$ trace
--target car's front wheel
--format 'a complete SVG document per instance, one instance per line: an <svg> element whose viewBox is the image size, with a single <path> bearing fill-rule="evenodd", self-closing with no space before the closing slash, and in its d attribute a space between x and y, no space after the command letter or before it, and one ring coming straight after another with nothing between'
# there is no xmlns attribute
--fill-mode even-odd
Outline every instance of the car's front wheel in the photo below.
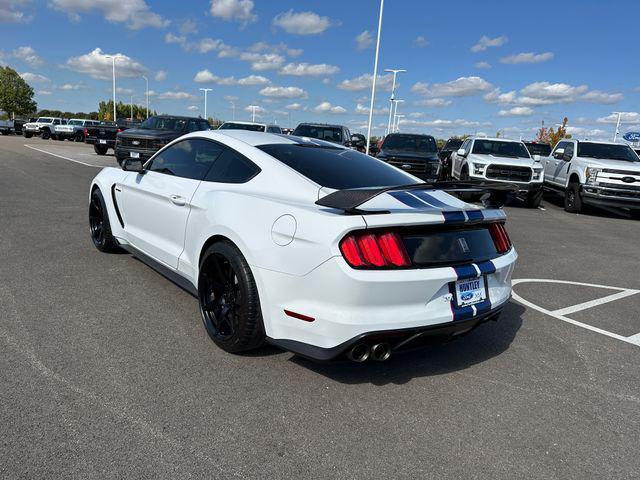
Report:
<svg viewBox="0 0 640 480"><path fill-rule="evenodd" d="M106 146L98 145L94 145L94 150L96 154L100 155L104 155L106 154L108 149Z"/></svg>
<svg viewBox="0 0 640 480"><path fill-rule="evenodd" d="M265 337L261 313L259 297L255 281L247 261L235 245L228 241L219 241L208 247L201 260L198 284L198 293L201 315L207 332L216 345L227 352L236 353L253 349L263 345Z"/></svg>
<svg viewBox="0 0 640 480"><path fill-rule="evenodd" d="M42 131L41 136L42 139L45 140L49 139L51 136L50 130L46 129Z"/></svg>
<svg viewBox="0 0 640 480"><path fill-rule="evenodd" d="M565 194L564 203L564 207L567 212L574 213L581 213L583 208L582 200L580 190L580 185L577 183L570 183L566 189Z"/></svg>
<svg viewBox="0 0 640 480"><path fill-rule="evenodd" d="M91 239L95 247L99 250L107 253L116 252L120 250L118 243L112 234L106 205L100 189L96 188L92 193L89 208L89 222Z"/></svg>
<svg viewBox="0 0 640 480"><path fill-rule="evenodd" d="M532 191L533 192L528 192L525 198L525 206L528 208L538 208L542 202L543 196L543 189Z"/></svg>

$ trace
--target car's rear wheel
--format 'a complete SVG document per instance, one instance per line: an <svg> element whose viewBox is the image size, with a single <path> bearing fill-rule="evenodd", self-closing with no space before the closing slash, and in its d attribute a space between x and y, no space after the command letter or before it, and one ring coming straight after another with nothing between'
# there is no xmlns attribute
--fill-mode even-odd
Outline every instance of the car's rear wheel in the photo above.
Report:
<svg viewBox="0 0 640 480"><path fill-rule="evenodd" d="M116 252L120 250L118 243L112 234L107 210L105 202L100 189L95 189L91 196L89 211L89 222L91 239L95 247L99 250L107 253Z"/></svg>
<svg viewBox="0 0 640 480"><path fill-rule="evenodd" d="M543 196L543 190L541 189L532 192L528 192L525 198L525 206L528 208L538 208L542 202Z"/></svg>
<svg viewBox="0 0 640 480"><path fill-rule="evenodd" d="M77 142L84 142L85 138L83 132L78 131L75 135L74 140Z"/></svg>
<svg viewBox="0 0 640 480"><path fill-rule="evenodd" d="M108 148L105 146L98 145L94 145L94 150L96 154L101 155L105 155L107 152Z"/></svg>
<svg viewBox="0 0 640 480"><path fill-rule="evenodd" d="M565 191L564 208L567 212L572 213L581 213L583 208L582 200L580 192L580 185L577 183L570 183Z"/></svg>
<svg viewBox="0 0 640 480"><path fill-rule="evenodd" d="M46 129L42 131L41 138L45 140L49 139L51 136L50 130Z"/></svg>
<svg viewBox="0 0 640 480"><path fill-rule="evenodd" d="M258 293L255 281L248 263L236 246L228 241L221 241L213 244L207 249L202 258L198 283L198 292L201 315L207 332L216 345L227 352L236 353L253 349L262 345L265 338Z"/></svg>

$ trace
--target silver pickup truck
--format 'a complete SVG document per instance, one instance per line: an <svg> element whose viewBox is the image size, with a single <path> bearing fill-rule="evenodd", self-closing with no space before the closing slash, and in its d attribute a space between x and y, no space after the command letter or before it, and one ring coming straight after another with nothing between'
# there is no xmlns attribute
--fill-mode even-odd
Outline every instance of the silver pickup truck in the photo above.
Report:
<svg viewBox="0 0 640 480"><path fill-rule="evenodd" d="M55 125L54 130L56 139L61 141L66 139L72 141L81 142L85 142L85 127L92 126L99 124L99 122L95 120L79 119L70 119L66 124L60 125Z"/></svg>

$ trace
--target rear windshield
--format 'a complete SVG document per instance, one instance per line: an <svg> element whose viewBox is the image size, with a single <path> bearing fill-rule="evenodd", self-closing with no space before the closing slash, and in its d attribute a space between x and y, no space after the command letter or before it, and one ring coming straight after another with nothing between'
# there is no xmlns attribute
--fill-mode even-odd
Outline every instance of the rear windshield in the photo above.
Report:
<svg viewBox="0 0 640 480"><path fill-rule="evenodd" d="M81 120L70 120L69 122L68 120L68 125L82 125L83 123L83 121Z"/></svg>
<svg viewBox="0 0 640 480"><path fill-rule="evenodd" d="M384 140L383 145L383 149L409 151L419 153L437 153L437 147L435 139L430 136L392 134L387 136Z"/></svg>
<svg viewBox="0 0 640 480"><path fill-rule="evenodd" d="M300 125L294 130L293 135L297 136L313 138L324 140L336 143L340 143L343 141L342 134L342 129L338 127L304 125Z"/></svg>
<svg viewBox="0 0 640 480"><path fill-rule="evenodd" d="M151 117L146 120L140 124L140 129L154 129L167 130L182 131L186 129L187 119L180 118L162 117Z"/></svg>
<svg viewBox="0 0 640 480"><path fill-rule="evenodd" d="M414 183L419 183L417 179L382 161L354 150L313 145L299 144L271 144L256 147L282 162L321 186L340 190L345 189L404 185Z"/></svg>
<svg viewBox="0 0 640 480"><path fill-rule="evenodd" d="M229 122L225 122L218 128L222 130L228 129L233 130L246 130L260 132L265 132L265 126L257 124L246 124Z"/></svg>
<svg viewBox="0 0 640 480"><path fill-rule="evenodd" d="M539 143L524 143L531 155L549 156L551 153L551 147L549 144Z"/></svg>
<svg viewBox="0 0 640 480"><path fill-rule="evenodd" d="M531 158L527 150L523 144L519 142L513 142L477 139L474 143L472 153L477 154L483 154L506 157L521 158Z"/></svg>
<svg viewBox="0 0 640 480"><path fill-rule="evenodd" d="M41 117L37 119L37 123L51 123L53 122L53 118L45 117Z"/></svg>
<svg viewBox="0 0 640 480"><path fill-rule="evenodd" d="M584 142L578 142L578 151L577 155L580 157L587 157L599 159L622 160L620 161L638 162L640 160L634 151L629 146L620 144L607 144Z"/></svg>

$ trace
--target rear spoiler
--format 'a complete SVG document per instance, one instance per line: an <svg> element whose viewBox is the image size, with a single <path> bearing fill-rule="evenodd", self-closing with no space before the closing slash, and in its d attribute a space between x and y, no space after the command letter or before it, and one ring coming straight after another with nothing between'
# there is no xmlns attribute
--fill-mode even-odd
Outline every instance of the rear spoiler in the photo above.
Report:
<svg viewBox="0 0 640 480"><path fill-rule="evenodd" d="M490 182L467 182L444 181L429 183L421 183L398 186L378 188L351 189L339 190L323 197L315 202L318 205L342 210L348 214L362 214L389 213L384 211L364 211L357 208L377 196L384 193L396 191L425 190L435 190L444 191L451 194L474 194L481 195L481 200L486 208L499 208L504 205L509 194L517 193L518 189L516 185L506 183Z"/></svg>

